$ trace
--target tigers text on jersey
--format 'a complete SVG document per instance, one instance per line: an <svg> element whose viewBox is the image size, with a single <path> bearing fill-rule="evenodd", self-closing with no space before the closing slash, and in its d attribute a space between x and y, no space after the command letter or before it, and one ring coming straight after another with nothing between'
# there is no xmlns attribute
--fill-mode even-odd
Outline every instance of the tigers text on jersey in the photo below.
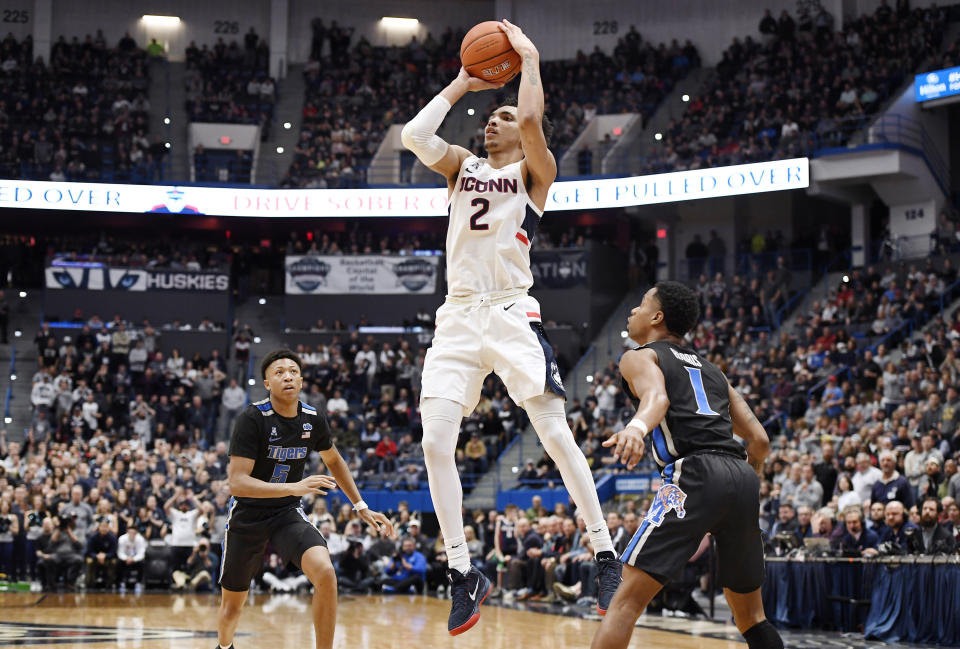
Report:
<svg viewBox="0 0 960 649"><path fill-rule="evenodd" d="M450 295L461 296L518 289L527 290L534 284L530 267L530 245L542 213L532 202L526 191L521 171L522 160L495 170L486 159L471 155L463 163L450 199L450 216L446 243L448 291Z"/></svg>
<svg viewBox="0 0 960 649"><path fill-rule="evenodd" d="M664 420L649 433L655 461L662 467L699 451L709 451L727 453L746 459L746 454L742 446L734 439L729 411L728 381L720 369L693 351L665 341L656 341L643 346L639 349L651 349L657 353L660 369L663 375L666 392L670 403ZM624 381L627 394L634 394Z"/></svg>
<svg viewBox="0 0 960 649"><path fill-rule="evenodd" d="M237 418L230 441L229 454L256 460L250 476L264 482L279 483L294 483L303 479L304 467L310 452L329 450L333 445L325 416L307 404L299 403L297 417L283 417L274 411L269 398L260 401L251 403ZM276 498L259 498L237 497L240 504L263 508L274 508L299 505L300 498L295 496Z"/></svg>

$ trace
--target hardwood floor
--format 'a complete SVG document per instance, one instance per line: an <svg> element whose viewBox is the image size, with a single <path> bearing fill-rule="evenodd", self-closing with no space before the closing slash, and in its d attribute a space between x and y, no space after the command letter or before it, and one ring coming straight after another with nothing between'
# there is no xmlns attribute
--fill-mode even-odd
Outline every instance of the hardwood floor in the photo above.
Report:
<svg viewBox="0 0 960 649"><path fill-rule="evenodd" d="M62 594L0 593L0 646L43 647L178 649L213 649L216 645L216 609L219 601L215 595L70 593ZM340 598L335 646L344 649L423 649L455 646L459 649L563 649L588 647L599 622L593 620L485 605L478 626L453 640L446 631L449 601L415 595ZM310 649L314 647L309 595L252 595L241 618L235 643L236 649ZM677 619L676 632L642 627L635 630L631 646L649 649L741 649L745 646L732 626L709 622L695 623ZM691 635L698 628L708 635Z"/></svg>

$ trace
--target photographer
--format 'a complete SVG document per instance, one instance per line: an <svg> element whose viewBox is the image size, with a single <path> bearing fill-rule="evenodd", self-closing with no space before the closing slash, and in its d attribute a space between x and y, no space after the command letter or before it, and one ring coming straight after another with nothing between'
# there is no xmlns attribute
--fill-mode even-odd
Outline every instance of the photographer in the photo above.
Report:
<svg viewBox="0 0 960 649"><path fill-rule="evenodd" d="M88 539L86 555L87 588L111 588L116 584L117 538L110 529L110 521L105 517L99 517L98 522L98 530Z"/></svg>
<svg viewBox="0 0 960 649"><path fill-rule="evenodd" d="M389 577L382 581L384 593L405 593L414 589L419 595L424 589L427 566L426 557L416 549L414 541L409 538L404 538L401 545L401 551L388 561L388 566L386 572Z"/></svg>
<svg viewBox="0 0 960 649"><path fill-rule="evenodd" d="M923 548L922 537L919 527L906 519L904 504L898 501L892 500L886 504L885 515L886 528L882 537L880 550L881 554L916 554L921 552Z"/></svg>
<svg viewBox="0 0 960 649"><path fill-rule="evenodd" d="M139 586L142 581L145 555L147 547L147 541L135 526L130 525L123 536L118 541L117 553L119 568L119 575L121 588L135 584Z"/></svg>
<svg viewBox="0 0 960 649"><path fill-rule="evenodd" d="M345 592L362 594L371 592L375 584L369 560L364 556L362 543L358 541L350 541L349 549L339 561L337 571L338 582L341 589Z"/></svg>
<svg viewBox="0 0 960 649"><path fill-rule="evenodd" d="M75 534L80 538L86 538L88 532L92 526L94 519L94 510L90 505L83 501L83 488L79 485L74 485L70 492L70 501L60 508L59 515L61 518L68 517L74 520L74 524Z"/></svg>
<svg viewBox="0 0 960 649"><path fill-rule="evenodd" d="M11 510L11 504L9 500L4 499L0 499L0 572L4 573L10 579L14 572L14 539L19 532L19 519Z"/></svg>
<svg viewBox="0 0 960 649"><path fill-rule="evenodd" d="M51 526L55 526L47 541L45 533L38 543L38 557L41 561L47 588L54 588L62 575L66 586L72 590L84 562L82 554L84 545L75 532L75 518L67 516L44 520L44 530L47 525L46 520L51 520Z"/></svg>
<svg viewBox="0 0 960 649"><path fill-rule="evenodd" d="M212 575L217 572L218 559L210 550L209 540L202 537L197 542L182 569L173 571L174 590L184 589L188 585L193 590L199 590L203 587L212 584Z"/></svg>

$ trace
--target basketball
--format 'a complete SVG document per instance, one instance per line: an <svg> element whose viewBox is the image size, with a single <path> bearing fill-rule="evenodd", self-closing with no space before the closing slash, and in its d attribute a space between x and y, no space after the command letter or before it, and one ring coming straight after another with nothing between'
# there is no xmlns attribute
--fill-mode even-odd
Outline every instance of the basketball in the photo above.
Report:
<svg viewBox="0 0 960 649"><path fill-rule="evenodd" d="M507 36L499 27L500 23L496 21L486 21L476 25L467 32L461 44L460 55L462 65L470 75L491 82L509 82L520 70L520 56L512 47Z"/></svg>

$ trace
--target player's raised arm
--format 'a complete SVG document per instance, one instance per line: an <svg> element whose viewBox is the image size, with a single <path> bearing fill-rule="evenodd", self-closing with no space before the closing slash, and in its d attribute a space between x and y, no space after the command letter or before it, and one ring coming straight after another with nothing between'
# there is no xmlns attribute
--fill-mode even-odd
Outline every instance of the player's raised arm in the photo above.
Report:
<svg viewBox="0 0 960 649"><path fill-rule="evenodd" d="M458 76L423 108L415 117L402 128L401 139L404 146L416 155L424 165L447 178L449 184L455 183L462 162L472 154L465 148L455 145L450 145L436 134L450 108L467 92L500 88L503 83L492 83L471 76L461 67Z"/></svg>
<svg viewBox="0 0 960 649"><path fill-rule="evenodd" d="M656 352L650 349L640 349L624 353L620 361L620 371L640 403L636 414L626 427L603 442L603 446L608 447L615 445L614 458L619 458L630 470L642 459L644 452L644 437L664 419L670 404L667 394L663 374L658 364Z"/></svg>
<svg viewBox="0 0 960 649"><path fill-rule="evenodd" d="M518 26L504 20L501 27L514 49L521 56L521 77L517 103L517 116L522 146L528 171L534 181L531 188L542 191L544 196L557 175L557 166L553 154L549 151L543 128L544 104L544 94L539 67L539 52L531 41Z"/></svg>
<svg viewBox="0 0 960 649"><path fill-rule="evenodd" d="M746 450L749 463L760 476L764 461L770 451L769 439L764 428L755 415L750 407L738 392L728 383L728 389L730 405L730 416L734 433L747 442Z"/></svg>

